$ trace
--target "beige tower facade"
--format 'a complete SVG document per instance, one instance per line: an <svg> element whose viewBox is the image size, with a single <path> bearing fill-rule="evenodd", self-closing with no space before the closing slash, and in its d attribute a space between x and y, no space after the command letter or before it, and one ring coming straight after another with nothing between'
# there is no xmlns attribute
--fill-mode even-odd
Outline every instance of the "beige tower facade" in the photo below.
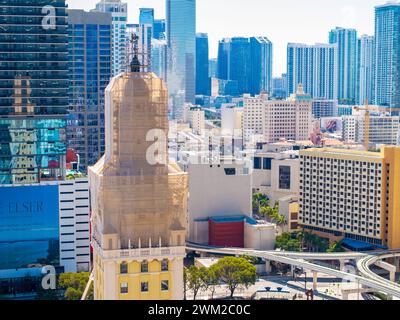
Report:
<svg viewBox="0 0 400 320"><path fill-rule="evenodd" d="M92 207L92 232L94 276L94 299L119 300L178 300L183 298L183 259L185 255L185 243L187 224L187 200L188 186L187 175L176 166L169 163L167 145L168 128L167 105L168 94L164 82L153 73L141 72L126 72L112 79L106 90L106 154L89 171Z"/></svg>

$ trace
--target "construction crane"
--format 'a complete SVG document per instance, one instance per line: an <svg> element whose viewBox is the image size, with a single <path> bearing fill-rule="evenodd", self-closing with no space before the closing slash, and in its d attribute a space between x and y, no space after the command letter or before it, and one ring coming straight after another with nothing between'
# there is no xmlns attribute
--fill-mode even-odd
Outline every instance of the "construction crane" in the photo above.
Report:
<svg viewBox="0 0 400 320"><path fill-rule="evenodd" d="M353 110L360 111L365 111L364 118L364 137L363 141L365 150L367 151L369 150L370 138L370 119L371 115L370 113L371 111L382 112L387 112L387 110L388 109L377 106L371 106L370 107L368 98L367 97L364 107L355 106ZM390 108L390 113L397 111L400 111L400 108Z"/></svg>

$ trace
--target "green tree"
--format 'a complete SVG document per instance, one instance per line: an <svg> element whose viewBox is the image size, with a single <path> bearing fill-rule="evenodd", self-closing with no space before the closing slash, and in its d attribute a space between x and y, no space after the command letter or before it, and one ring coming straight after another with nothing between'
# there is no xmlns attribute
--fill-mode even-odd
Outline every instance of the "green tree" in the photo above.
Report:
<svg viewBox="0 0 400 320"><path fill-rule="evenodd" d="M328 253L343 252L345 251L341 244L341 242L336 242L332 244L327 250Z"/></svg>
<svg viewBox="0 0 400 320"><path fill-rule="evenodd" d="M217 275L220 280L227 284L230 292L230 297L232 298L237 288L242 286L247 288L251 285L255 284L257 276L256 271L256 267L243 258L230 257L226 257L219 260L215 265Z"/></svg>
<svg viewBox="0 0 400 320"><path fill-rule="evenodd" d="M204 266L199 268L195 266L191 266L188 270L187 275L187 288L193 292L193 301L194 299L195 301L199 291L205 287L204 281L207 270Z"/></svg>
<svg viewBox="0 0 400 320"><path fill-rule="evenodd" d="M276 237L276 241L275 245L276 249L280 249L285 251L300 252L301 250L301 242L298 238L296 234L287 233L283 233L283 234Z"/></svg>
<svg viewBox="0 0 400 320"><path fill-rule="evenodd" d="M214 295L218 286L219 286L220 282L219 277L218 279L217 269L216 265L213 265L207 269L206 270L203 275L204 290L208 290L211 291L212 297L211 295L211 299L214 299Z"/></svg>
<svg viewBox="0 0 400 320"><path fill-rule="evenodd" d="M244 258L245 259L250 263L254 265L257 264L258 260L256 257L248 255L243 255L241 256L240 257L240 258Z"/></svg>
<svg viewBox="0 0 400 320"><path fill-rule="evenodd" d="M59 276L58 287L64 290L64 298L67 300L80 300L82 296L88 282L90 274L87 272L80 273L64 273ZM93 293L89 294L89 299L92 298Z"/></svg>

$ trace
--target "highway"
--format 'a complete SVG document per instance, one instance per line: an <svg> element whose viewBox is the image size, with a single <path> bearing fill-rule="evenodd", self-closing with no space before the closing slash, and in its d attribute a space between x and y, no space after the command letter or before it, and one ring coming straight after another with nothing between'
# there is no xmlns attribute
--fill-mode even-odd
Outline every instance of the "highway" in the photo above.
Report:
<svg viewBox="0 0 400 320"><path fill-rule="evenodd" d="M296 253L277 251L260 251L248 249L232 248L216 248L191 244L187 244L187 250L208 253L228 255L248 255L264 259L270 261L274 261L298 267L316 272L319 272L349 281L360 284L392 296L400 298L400 286L376 275L368 267L379 260L384 259L385 255L393 256L399 254L398 251L384 252L383 255L374 252L372 256L364 253L323 253L319 254L303 253ZM358 260L357 266L360 270L361 276L330 268L325 266L321 266L304 260L347 260L354 259Z"/></svg>

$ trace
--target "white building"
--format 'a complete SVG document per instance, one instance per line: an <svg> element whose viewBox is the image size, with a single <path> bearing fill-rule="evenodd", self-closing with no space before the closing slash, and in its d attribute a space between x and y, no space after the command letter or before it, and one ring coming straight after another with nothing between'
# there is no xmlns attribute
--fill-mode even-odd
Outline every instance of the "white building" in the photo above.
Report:
<svg viewBox="0 0 400 320"><path fill-rule="evenodd" d="M378 145L382 144L391 145L397 145L398 134L400 129L400 116L393 116L381 115L379 116L370 116L369 133L369 139L370 143ZM351 116L344 116L343 119L342 136L344 141L347 142L353 141L361 144L364 140L365 134L365 119L364 115L353 115Z"/></svg>
<svg viewBox="0 0 400 320"><path fill-rule="evenodd" d="M249 139L255 135L262 135L265 142L275 142L281 139L296 140L308 140L313 130L312 103L311 97L305 93L299 85L297 93L292 95L288 100L269 100L268 95L264 94L254 97L247 95L244 96L244 105L243 124L244 138Z"/></svg>
<svg viewBox="0 0 400 320"><path fill-rule="evenodd" d="M95 10L103 12L111 12L112 16L113 32L112 55L112 71L113 77L125 71L126 59L126 47L127 49L126 39L127 11L128 13L127 3L124 3L119 0L101 0L101 2L97 3Z"/></svg>
<svg viewBox="0 0 400 320"><path fill-rule="evenodd" d="M226 163L222 162L219 164L189 164L188 168L189 180L189 202L188 206L189 214L189 240L196 243L208 243L208 218L213 217L225 217L238 216L251 217L252 209L252 176L248 166L240 163Z"/></svg>
<svg viewBox="0 0 400 320"><path fill-rule="evenodd" d="M242 135L243 127L243 121L244 109L240 107L225 105L227 106L222 106L221 113L221 131L222 135L235 135L239 134Z"/></svg>
<svg viewBox="0 0 400 320"><path fill-rule="evenodd" d="M189 119L190 123L193 133L200 135L204 134L205 126L205 111L198 107L194 107L190 109L189 114Z"/></svg>
<svg viewBox="0 0 400 320"><path fill-rule="evenodd" d="M272 146L265 146L264 150L257 151L254 155L254 165L252 173L253 179L252 178L253 183L252 187L255 192L259 192L268 196L272 205L282 197L293 196L298 196L299 192L299 158L298 151L288 150L282 149L276 152L276 147Z"/></svg>

